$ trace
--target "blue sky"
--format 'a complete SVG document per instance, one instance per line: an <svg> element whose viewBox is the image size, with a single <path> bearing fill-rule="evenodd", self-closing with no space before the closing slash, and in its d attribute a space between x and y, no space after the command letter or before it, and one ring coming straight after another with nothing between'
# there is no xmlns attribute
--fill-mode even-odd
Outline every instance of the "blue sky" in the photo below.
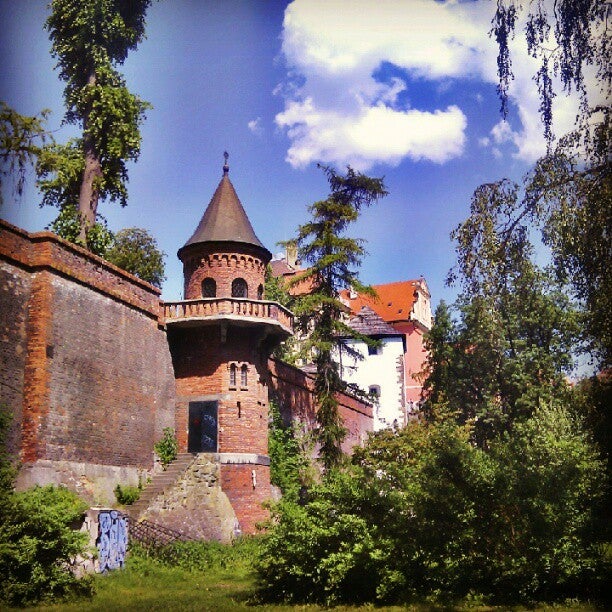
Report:
<svg viewBox="0 0 612 612"><path fill-rule="evenodd" d="M140 226L150 231L167 254L167 276L162 295L167 300L182 298L182 269L175 253L192 234L222 175L223 151L229 151L230 176L258 236L274 254L282 250L275 244L293 237L299 224L308 220L307 205L327 195L327 184L317 162L343 169L348 164L373 176L384 176L389 196L364 213L352 233L369 241L361 273L363 281L374 284L426 277L434 303L453 300L457 289L444 287L444 279L455 258L449 232L468 215L471 193L480 184L507 176L518 181L544 148L538 117L532 60L526 55L519 35L513 44L516 55L509 122L501 122L495 87L495 44L487 37L494 4L487 0L461 3L426 0L297 0L293 3L271 0L168 0L153 4L147 18L147 38L122 67L129 88L153 105L142 128L142 152L138 162L129 166L129 204L125 209L106 202L99 207L113 230ZM71 135L74 128L60 127L63 114L62 90L44 27L47 0L0 0L0 97L21 113L34 114L47 107L53 111L48 124L60 142ZM55 217L55 209L40 209L33 177L24 196L18 201L7 197L0 216L29 231L41 230ZM575 100L559 95L555 106L557 134L569 128L575 113Z"/></svg>

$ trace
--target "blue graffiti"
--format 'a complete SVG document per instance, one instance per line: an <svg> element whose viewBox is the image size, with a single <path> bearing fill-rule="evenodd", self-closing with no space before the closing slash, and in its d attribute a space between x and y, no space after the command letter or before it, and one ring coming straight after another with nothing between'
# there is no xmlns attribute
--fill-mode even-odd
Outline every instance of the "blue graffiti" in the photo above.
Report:
<svg viewBox="0 0 612 612"><path fill-rule="evenodd" d="M103 572L124 567L127 548L127 517L114 510L109 511L103 511L99 513L98 521L99 525L98 536L96 543L99 555L99 571Z"/></svg>

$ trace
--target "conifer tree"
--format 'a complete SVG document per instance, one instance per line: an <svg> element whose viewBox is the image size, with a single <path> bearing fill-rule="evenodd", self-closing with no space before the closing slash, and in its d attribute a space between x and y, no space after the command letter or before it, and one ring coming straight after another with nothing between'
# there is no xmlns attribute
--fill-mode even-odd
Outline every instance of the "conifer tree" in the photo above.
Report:
<svg viewBox="0 0 612 612"><path fill-rule="evenodd" d="M291 282L295 284L308 279L312 286L310 294L302 298L294 308L299 328L309 334L303 349L312 352L317 370L314 393L317 401L318 439L323 467L328 471L338 465L342 456L341 444L346 434L338 409L337 393L345 388L340 376L339 367L333 358L333 350L340 336L352 336L353 332L341 320L341 314L345 308L339 298L340 290L350 287L361 293L372 294L372 290L359 281L357 270L364 254L363 240L349 237L346 233L348 227L356 221L362 208L369 206L387 194L382 178L371 178L348 167L346 175L341 175L328 166L320 166L325 174L330 186L330 192L327 198L316 202L309 207L313 219L299 227L297 241L301 260L310 264L309 268Z"/></svg>

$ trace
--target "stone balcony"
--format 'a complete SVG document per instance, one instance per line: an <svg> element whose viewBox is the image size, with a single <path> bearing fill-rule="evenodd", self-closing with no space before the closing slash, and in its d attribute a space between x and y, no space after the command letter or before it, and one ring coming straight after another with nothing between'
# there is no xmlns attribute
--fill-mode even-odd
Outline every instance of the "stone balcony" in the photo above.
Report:
<svg viewBox="0 0 612 612"><path fill-rule="evenodd" d="M255 325L268 328L267 332L284 338L293 334L293 313L276 302L270 301L241 298L217 297L167 302L162 303L163 313L163 321L166 326L189 326L193 327L218 324L227 324L245 327Z"/></svg>

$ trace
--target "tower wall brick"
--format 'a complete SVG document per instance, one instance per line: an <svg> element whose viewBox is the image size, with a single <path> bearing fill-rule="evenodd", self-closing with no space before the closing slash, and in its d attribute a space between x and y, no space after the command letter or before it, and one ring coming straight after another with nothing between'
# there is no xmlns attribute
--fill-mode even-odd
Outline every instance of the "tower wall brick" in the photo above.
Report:
<svg viewBox="0 0 612 612"><path fill-rule="evenodd" d="M255 249L251 250L245 245L230 247L209 246L204 244L191 246L189 252L183 255L184 267L184 291L185 299L198 299L203 297L202 284L206 278L212 278L216 284L216 297L232 297L232 282L238 278L244 279L247 283L249 299L262 299L260 291L263 287L266 263Z"/></svg>

